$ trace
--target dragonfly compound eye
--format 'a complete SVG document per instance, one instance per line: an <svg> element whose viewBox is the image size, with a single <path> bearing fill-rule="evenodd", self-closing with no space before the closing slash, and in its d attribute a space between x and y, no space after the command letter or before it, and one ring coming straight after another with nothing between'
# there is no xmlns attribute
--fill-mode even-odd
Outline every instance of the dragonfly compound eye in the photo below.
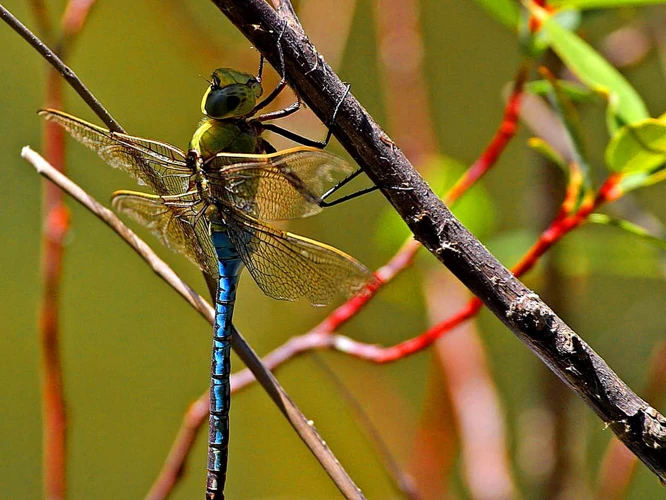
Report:
<svg viewBox="0 0 666 500"><path fill-rule="evenodd" d="M246 115L251 112L256 103L256 96L254 90L242 84L233 84L220 88L210 87L207 91L202 100L202 112L209 117L216 119L221 119L239 117Z"/></svg>

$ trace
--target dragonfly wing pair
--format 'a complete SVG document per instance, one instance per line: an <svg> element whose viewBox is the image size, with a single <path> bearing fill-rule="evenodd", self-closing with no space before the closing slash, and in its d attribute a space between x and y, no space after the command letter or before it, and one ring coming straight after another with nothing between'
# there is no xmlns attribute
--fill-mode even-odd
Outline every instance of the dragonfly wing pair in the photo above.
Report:
<svg viewBox="0 0 666 500"><path fill-rule="evenodd" d="M205 160L203 165L209 189L227 231L248 270L264 293L276 299L293 300L305 297L314 305L326 305L339 295L350 297L375 279L370 271L347 254L319 242L270 227L262 221L283 220L310 216L319 212L321 197L328 187L352 172L351 167L340 158L319 149L301 147L267 155L219 153ZM217 258L211 242L207 207L196 190L192 191L194 174L182 151L169 144L112 132L58 111L42 110L41 115L60 124L76 139L97 152L110 165L125 170L141 183L146 184L155 191L155 195L122 190L114 194L113 206L146 227L171 249L185 255L211 277L217 278Z"/></svg>

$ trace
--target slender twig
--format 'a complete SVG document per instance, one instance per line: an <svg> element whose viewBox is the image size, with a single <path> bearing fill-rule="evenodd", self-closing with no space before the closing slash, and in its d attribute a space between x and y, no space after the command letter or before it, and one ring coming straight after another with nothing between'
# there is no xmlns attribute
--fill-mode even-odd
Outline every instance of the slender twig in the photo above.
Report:
<svg viewBox="0 0 666 500"><path fill-rule="evenodd" d="M345 149L358 161L424 246L445 265L523 342L580 397L647 466L662 479L666 481L666 418L634 393L586 343L533 292L522 284L469 233L430 189L401 152L350 93L342 105L332 130ZM281 36L281 47L289 80L313 111L323 120L330 116L347 89L323 59L301 35L287 28ZM284 24L274 10L262 0L214 0L215 4L262 53L274 66L278 65L277 35Z"/></svg>
<svg viewBox="0 0 666 500"><path fill-rule="evenodd" d="M233 348L242 360L251 370L264 389L326 471L346 498L361 499L363 496L311 423L291 400L274 376L263 366L259 358L238 331L234 329ZM191 304L211 325L214 320L214 312L211 306L190 287L183 282L164 261L158 258L150 248L128 228L109 210L105 208L74 183L56 170L28 146L22 150L22 156L32 163L39 173L55 183L109 226L147 262L155 272Z"/></svg>
<svg viewBox="0 0 666 500"><path fill-rule="evenodd" d="M3 6L0 3L0 18L22 37L55 68L58 72L82 98L104 123L113 131L124 132L124 130L113 118L110 114L94 96L71 69L46 45Z"/></svg>

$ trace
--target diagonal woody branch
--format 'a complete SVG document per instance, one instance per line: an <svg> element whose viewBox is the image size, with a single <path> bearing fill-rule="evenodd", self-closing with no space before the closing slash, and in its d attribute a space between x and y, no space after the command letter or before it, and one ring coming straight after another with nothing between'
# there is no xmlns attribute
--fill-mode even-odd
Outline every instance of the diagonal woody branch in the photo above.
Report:
<svg viewBox="0 0 666 500"><path fill-rule="evenodd" d="M350 94L342 105L333 128L334 135L378 186L420 242L453 273L524 343L559 377L585 401L588 405L613 431L662 481L666 481L666 419L638 396L614 373L604 360L556 315L540 298L517 279L458 221L418 174L398 148ZM295 32L286 26L281 43L287 76L291 84L322 121L326 122L346 90L343 84L302 33ZM277 39L285 24L264 0L212 0L216 5L275 67L279 67ZM395 187L410 187L400 191Z"/></svg>

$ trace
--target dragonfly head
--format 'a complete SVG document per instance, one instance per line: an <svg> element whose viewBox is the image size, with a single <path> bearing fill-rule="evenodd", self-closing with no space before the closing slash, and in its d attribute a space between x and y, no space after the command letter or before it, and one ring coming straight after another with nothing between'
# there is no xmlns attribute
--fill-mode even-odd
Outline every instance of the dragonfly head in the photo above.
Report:
<svg viewBox="0 0 666 500"><path fill-rule="evenodd" d="M219 68L214 71L211 78L211 84L204 95L201 104L202 113L211 118L216 119L238 118L251 113L263 91L261 84L252 75L227 68Z"/></svg>

